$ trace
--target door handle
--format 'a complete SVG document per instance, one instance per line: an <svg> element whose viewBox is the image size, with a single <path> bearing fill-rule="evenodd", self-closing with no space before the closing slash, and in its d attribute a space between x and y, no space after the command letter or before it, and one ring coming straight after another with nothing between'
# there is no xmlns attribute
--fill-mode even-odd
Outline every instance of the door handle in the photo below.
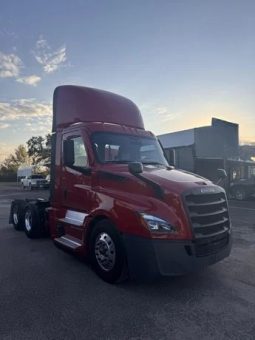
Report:
<svg viewBox="0 0 255 340"><path fill-rule="evenodd" d="M64 199L67 199L67 195L68 193L67 189L64 189L63 193L64 191Z"/></svg>

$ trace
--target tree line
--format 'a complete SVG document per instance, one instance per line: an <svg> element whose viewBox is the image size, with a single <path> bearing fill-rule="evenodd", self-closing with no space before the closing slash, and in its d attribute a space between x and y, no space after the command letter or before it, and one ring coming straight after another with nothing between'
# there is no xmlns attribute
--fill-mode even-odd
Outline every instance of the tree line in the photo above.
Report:
<svg viewBox="0 0 255 340"><path fill-rule="evenodd" d="M45 164L50 162L51 147L51 135L47 134L46 136L34 136L29 139L26 143L26 145L20 145L15 149L13 153L6 157L0 166L0 180L12 180L16 179L17 169L23 164L36 165L41 164Z"/></svg>

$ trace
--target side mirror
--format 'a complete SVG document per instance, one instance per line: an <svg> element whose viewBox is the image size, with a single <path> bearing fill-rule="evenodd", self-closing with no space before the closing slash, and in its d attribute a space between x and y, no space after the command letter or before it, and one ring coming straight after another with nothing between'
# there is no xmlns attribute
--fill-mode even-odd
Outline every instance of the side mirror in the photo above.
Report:
<svg viewBox="0 0 255 340"><path fill-rule="evenodd" d="M217 178L222 180L228 177L227 176L225 169L217 169Z"/></svg>
<svg viewBox="0 0 255 340"><path fill-rule="evenodd" d="M142 163L138 162L132 162L128 164L128 168L130 173L135 174L139 174L143 172L143 167Z"/></svg>
<svg viewBox="0 0 255 340"><path fill-rule="evenodd" d="M64 141L63 150L64 165L68 166L72 166L74 163L74 141L70 139Z"/></svg>

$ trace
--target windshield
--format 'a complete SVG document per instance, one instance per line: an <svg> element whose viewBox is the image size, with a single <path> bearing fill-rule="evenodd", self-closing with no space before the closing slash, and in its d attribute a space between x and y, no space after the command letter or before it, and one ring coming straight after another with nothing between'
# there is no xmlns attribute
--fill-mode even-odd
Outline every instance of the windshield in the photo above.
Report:
<svg viewBox="0 0 255 340"><path fill-rule="evenodd" d="M93 145L98 161L102 163L118 163L141 162L144 164L159 164L167 166L168 165L167 161L164 156L163 152L156 138L152 137L144 137L132 135L128 135L112 133L99 132L92 135L92 139Z"/></svg>
<svg viewBox="0 0 255 340"><path fill-rule="evenodd" d="M45 178L41 175L33 175L32 174L31 179L42 179Z"/></svg>

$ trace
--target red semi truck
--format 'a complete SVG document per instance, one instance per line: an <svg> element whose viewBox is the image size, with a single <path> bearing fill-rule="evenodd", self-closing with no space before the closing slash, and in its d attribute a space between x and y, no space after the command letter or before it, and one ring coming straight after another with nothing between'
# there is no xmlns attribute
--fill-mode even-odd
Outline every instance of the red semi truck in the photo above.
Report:
<svg viewBox="0 0 255 340"><path fill-rule="evenodd" d="M222 188L203 178L187 172L176 170L167 163L163 150L158 141L152 133L145 130L142 117L136 105L128 99L110 92L84 87L65 85L55 89L53 101L53 116L50 200L14 200L11 206L10 221L16 229L23 229L29 238L34 238L49 234L56 245L89 259L96 273L104 280L113 283L128 276L137 279L145 279L157 277L161 275L178 275L194 271L222 260L230 254L231 246L231 227L226 196Z"/></svg>

